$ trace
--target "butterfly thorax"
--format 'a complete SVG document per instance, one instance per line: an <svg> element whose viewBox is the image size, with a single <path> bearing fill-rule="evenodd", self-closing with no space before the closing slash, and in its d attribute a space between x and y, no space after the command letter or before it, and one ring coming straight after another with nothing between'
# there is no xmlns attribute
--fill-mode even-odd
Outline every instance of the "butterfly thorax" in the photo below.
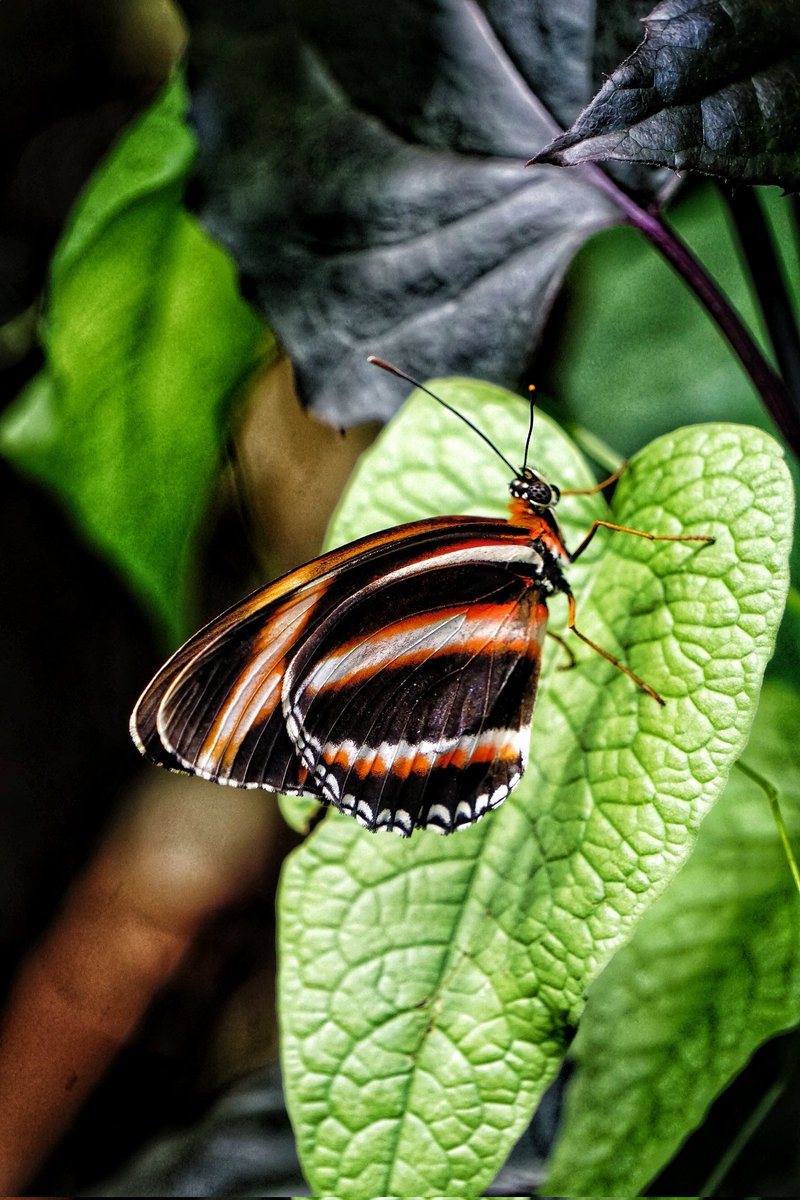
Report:
<svg viewBox="0 0 800 1200"><path fill-rule="evenodd" d="M541 475L529 468L525 468L509 485L511 498L509 506L511 524L527 531L532 541L540 545L560 577L560 565L569 563L570 556L564 544L562 533L554 509L560 497L558 488L548 483Z"/></svg>

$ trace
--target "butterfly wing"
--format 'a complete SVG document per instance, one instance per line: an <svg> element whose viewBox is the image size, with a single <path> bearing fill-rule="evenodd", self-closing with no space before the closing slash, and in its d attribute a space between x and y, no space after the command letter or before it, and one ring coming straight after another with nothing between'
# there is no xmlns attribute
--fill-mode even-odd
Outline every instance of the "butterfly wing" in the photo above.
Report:
<svg viewBox="0 0 800 1200"><path fill-rule="evenodd" d="M358 597L394 571L424 572L430 559L437 562L470 539L477 545L520 542L521 534L504 522L481 518L444 517L410 524L367 537L315 560L246 598L210 623L185 644L156 675L139 700L131 718L131 735L140 750L159 765L189 772L227 785L323 795L318 779L309 772L287 730L282 703L286 670L321 625L336 611L358 605Z"/></svg>
<svg viewBox="0 0 800 1200"><path fill-rule="evenodd" d="M532 713L547 617L544 588L535 551L522 540L485 542L479 545L468 537L419 571L408 563L383 576L333 612L310 633L289 666L283 688L283 707L287 728L309 775L326 801L351 814L369 829L387 828L406 836L415 828L430 827L446 833L474 822L488 809L500 804L519 780L526 766Z"/></svg>
<svg viewBox="0 0 800 1200"><path fill-rule="evenodd" d="M323 571L319 576L286 578L257 592L226 612L189 640L157 674L136 705L130 722L131 735L141 751L159 765L192 773L223 784L317 794L313 781L308 781L285 727L279 702L286 659L310 622L315 605L323 602L328 582Z"/></svg>

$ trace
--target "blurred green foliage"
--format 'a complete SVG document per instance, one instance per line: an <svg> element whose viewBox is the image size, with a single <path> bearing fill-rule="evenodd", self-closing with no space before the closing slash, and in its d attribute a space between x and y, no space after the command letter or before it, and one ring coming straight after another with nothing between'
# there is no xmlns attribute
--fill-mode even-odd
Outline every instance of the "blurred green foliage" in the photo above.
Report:
<svg viewBox="0 0 800 1200"><path fill-rule="evenodd" d="M763 1040L800 1023L800 903L763 791L746 776L734 770L722 797L703 825L695 851L674 882L641 921L630 943L617 954L590 990L585 1014L572 1050L579 1068L569 1092L567 1111L546 1187L552 1195L613 1195L640 1192L672 1156L722 1088L744 1066ZM786 821L796 844L800 838L800 771L795 750L797 733L797 692L784 682L765 685L746 762L778 784Z"/></svg>
<svg viewBox="0 0 800 1200"><path fill-rule="evenodd" d="M197 543L224 449L232 397L259 360L275 351L262 323L240 297L233 265L182 206L183 189L195 155L195 141L185 122L186 97L177 77L156 104L127 131L82 195L52 262L43 330L46 366L5 413L0 424L0 450L17 467L35 478L61 498L82 534L106 555L160 623L169 644L188 632Z"/></svg>
<svg viewBox="0 0 800 1200"><path fill-rule="evenodd" d="M724 339L676 272L635 229L622 225L597 235L581 249L569 273L566 288L567 304L552 332L556 340L547 385L557 399L558 409L593 430L604 430L606 439L623 454L630 454L653 437L683 423L723 419L741 421L772 430L769 415ZM724 201L713 184L697 184L669 208L669 221L716 280L763 346L765 342L762 326L742 267ZM795 245L786 202L776 189L762 189L784 261L793 262ZM793 271L789 277L796 301L800 300L800 275Z"/></svg>

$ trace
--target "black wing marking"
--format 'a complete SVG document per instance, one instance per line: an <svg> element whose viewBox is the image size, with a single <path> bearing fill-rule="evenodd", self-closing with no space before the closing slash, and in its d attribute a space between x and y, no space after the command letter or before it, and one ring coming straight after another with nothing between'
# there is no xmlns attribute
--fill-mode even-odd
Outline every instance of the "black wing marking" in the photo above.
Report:
<svg viewBox="0 0 800 1200"><path fill-rule="evenodd" d="M464 547L462 562L417 573L400 571L338 609L307 638L288 671L284 687L284 709L290 734L299 747L303 762L328 802L353 815L369 829L387 828L407 836L416 827L431 827L447 833L471 823L505 798L524 772L547 612L535 570L498 545L494 558L469 559L475 548Z"/></svg>

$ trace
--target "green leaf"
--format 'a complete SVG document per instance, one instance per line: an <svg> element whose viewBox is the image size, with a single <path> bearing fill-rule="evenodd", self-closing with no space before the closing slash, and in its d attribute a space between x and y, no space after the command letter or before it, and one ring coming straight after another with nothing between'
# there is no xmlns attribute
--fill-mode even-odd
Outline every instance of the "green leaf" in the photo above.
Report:
<svg viewBox="0 0 800 1200"><path fill-rule="evenodd" d="M646 36L640 47L617 68L568 131L552 140L532 161L567 166L608 159L668 166L676 170L693 169L738 183L778 184L792 191L800 187L800 154L796 135L800 110L800 16L795 0L706 0L703 4L677 0L663 0L644 21Z"/></svg>
<svg viewBox="0 0 800 1200"><path fill-rule="evenodd" d="M800 1022L800 905L765 794L748 779L734 770L722 798L703 826L694 853L675 881L640 923L630 944L618 953L590 990L586 1011L573 1047L578 1069L569 1087L565 1119L546 1186L550 1194L638 1195L702 1118L709 1104L765 1039ZM797 845L800 835L800 771L796 751L800 730L800 693L783 682L766 684L745 761L778 787L782 812Z"/></svg>
<svg viewBox="0 0 800 1200"><path fill-rule="evenodd" d="M277 799L282 816L289 826L297 832L305 834L309 832L312 821L318 817L320 806L318 801L311 796L299 795L288 795L278 794Z"/></svg>
<svg viewBox="0 0 800 1200"><path fill-rule="evenodd" d="M615 493L614 519L649 531L715 533L714 547L653 543L603 532L571 572L581 627L647 679L668 701L663 710L608 663L579 646L576 670L556 674L553 648L546 654L529 771L507 802L476 825L445 840L425 831L404 842L366 832L349 818L331 815L287 864L280 895L281 1003L287 1097L307 1178L315 1191L353 1195L475 1195L491 1180L558 1066L589 985L690 852L697 829L745 742L786 593L791 488L778 446L758 430L724 425L683 429L654 443L634 459ZM499 512L505 497L505 471L480 441L417 395L364 461L333 527L336 541L427 512ZM439 383L440 393L479 423L510 458L519 459L525 431L526 406L497 388L464 380ZM538 416L533 460L560 486L579 486L588 476L575 449L552 423ZM598 497L563 498L568 542L604 510ZM552 627L564 630L564 607L553 601Z"/></svg>
<svg viewBox="0 0 800 1200"><path fill-rule="evenodd" d="M146 115L129 130L86 190L54 257L43 333L47 365L9 409L0 424L0 449L11 462L57 493L83 533L114 563L175 639L185 626L193 548L217 472L232 393L253 366L263 327L239 295L231 263L184 211L180 195L194 156L194 141L184 122L185 97L177 78Z"/></svg>
<svg viewBox="0 0 800 1200"><path fill-rule="evenodd" d="M623 227L598 234L579 253L566 279L563 323L553 331L551 370L544 383L558 400L558 411L596 431L606 430L606 438L623 454L631 453L647 440L691 420L733 420L769 426L769 415L722 337L677 274L635 229ZM723 201L717 188L705 183L679 197L669 210L671 224L709 270L750 327L758 331L758 317L737 256ZM789 262L794 251L791 223L786 220L786 203L775 196L769 210L772 218L784 214L779 246Z"/></svg>

